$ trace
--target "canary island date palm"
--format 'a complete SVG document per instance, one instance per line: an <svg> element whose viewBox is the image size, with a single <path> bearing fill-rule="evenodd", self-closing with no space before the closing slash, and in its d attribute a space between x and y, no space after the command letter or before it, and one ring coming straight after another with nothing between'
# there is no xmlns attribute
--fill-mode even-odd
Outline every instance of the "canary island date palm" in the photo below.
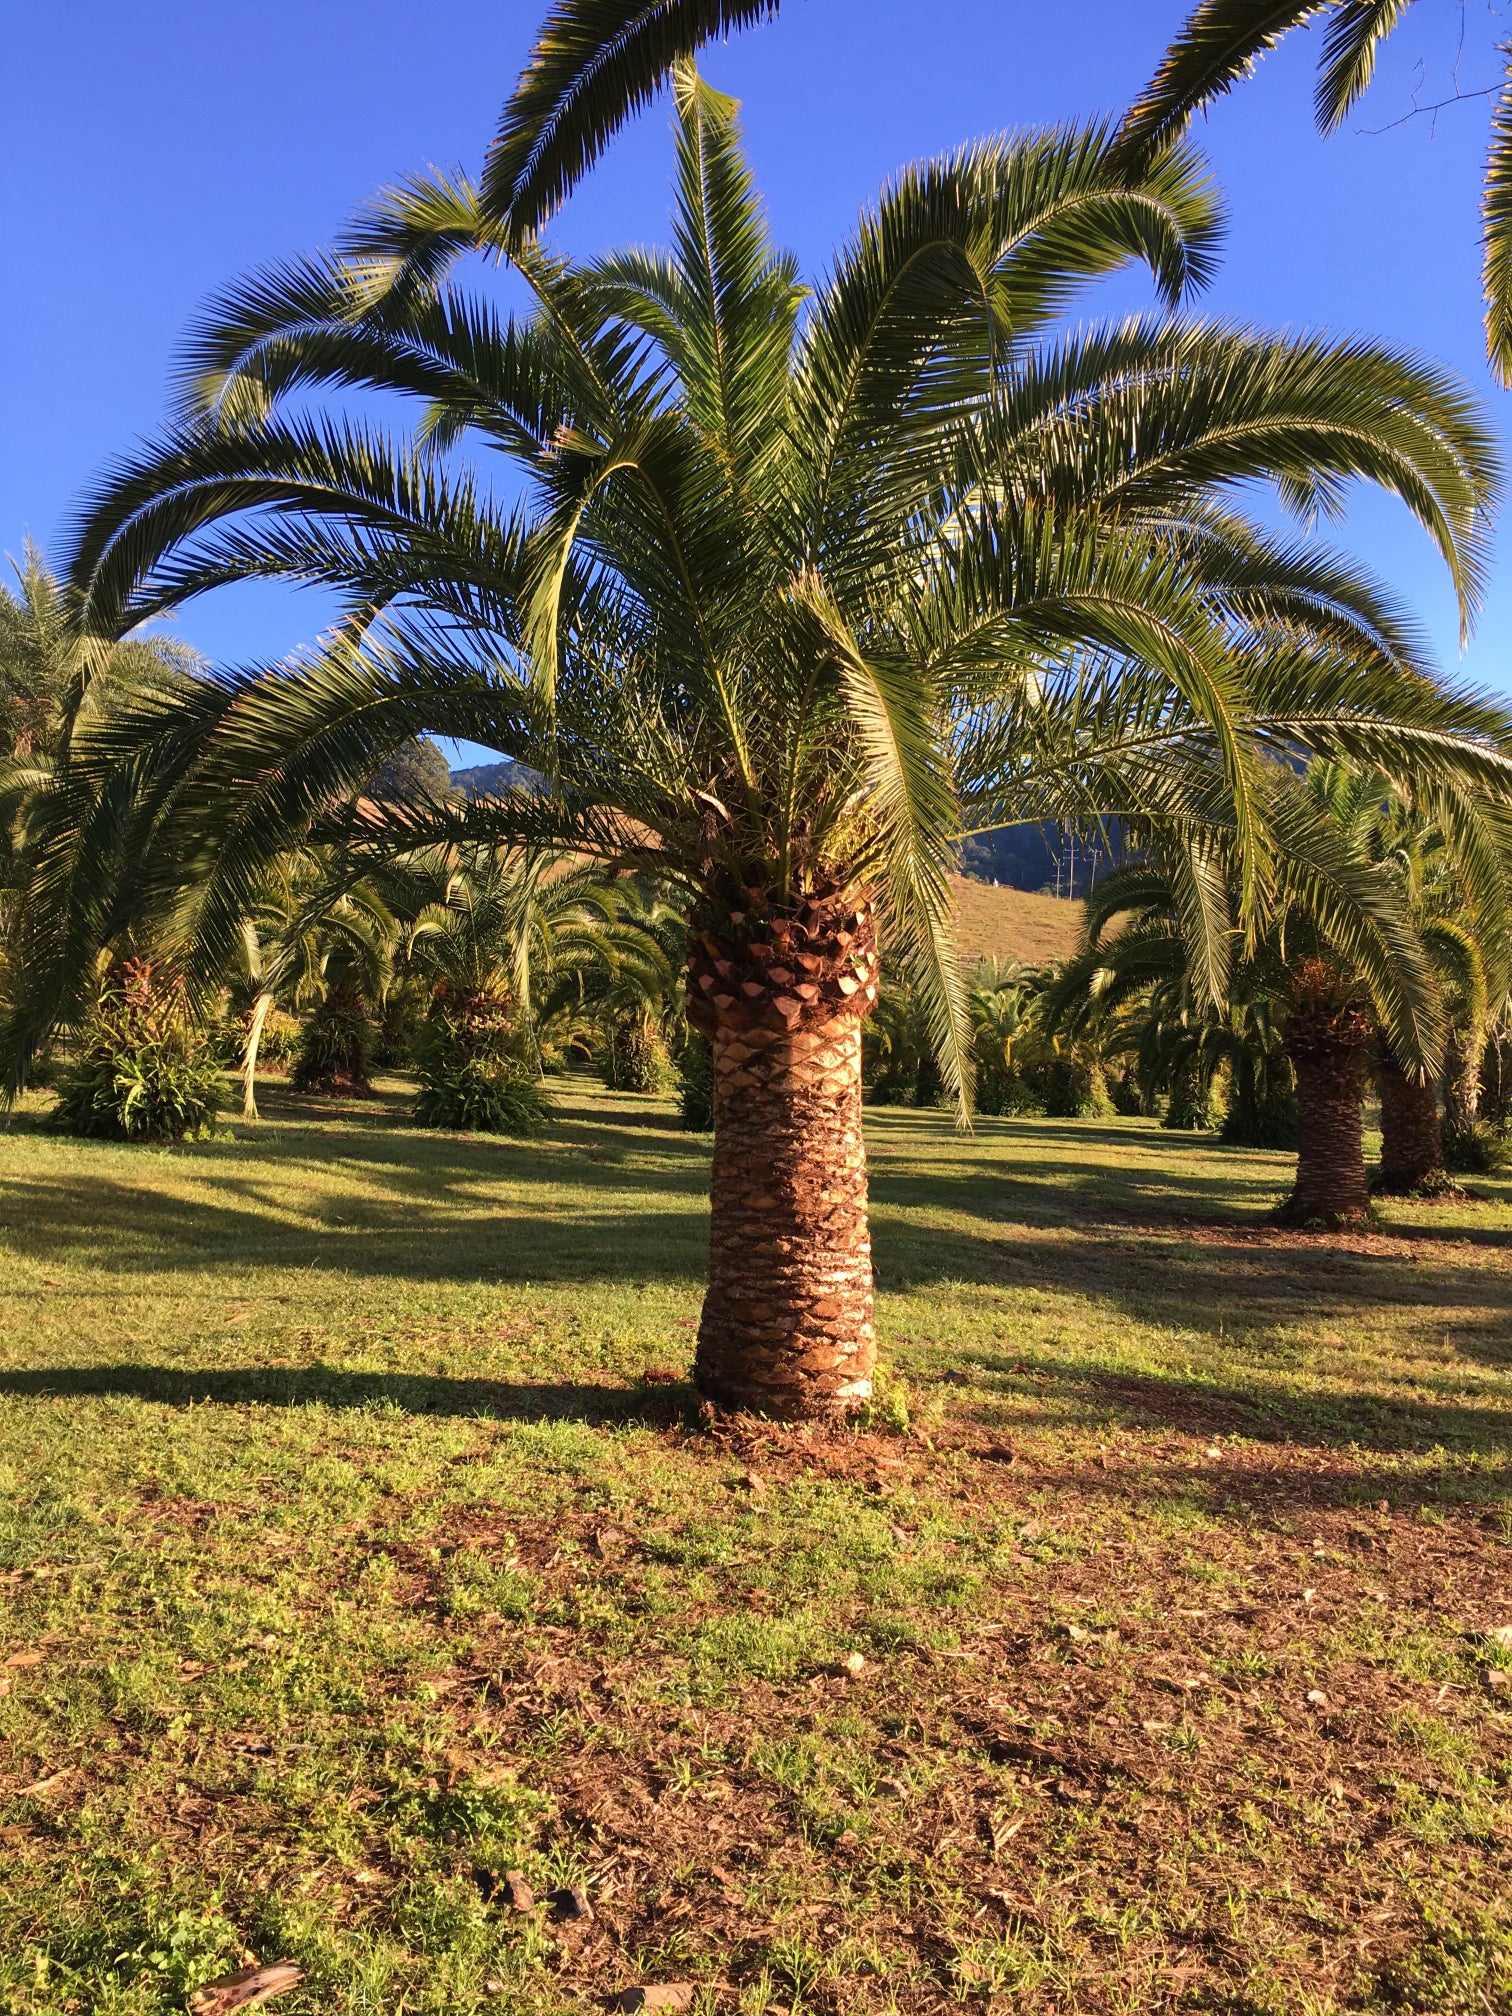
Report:
<svg viewBox="0 0 1512 2016"><path fill-rule="evenodd" d="M1365 1063L1380 1015L1403 1031L1402 1042L1435 1055L1441 1050L1442 1032L1421 947L1413 940L1393 882L1352 855L1340 834L1306 806L1291 803L1274 823L1285 831L1272 909L1260 930L1246 933L1237 925L1231 873L1208 846L1197 857L1158 847L1143 861L1109 876L1091 899L1088 947L1068 965L1046 998L1046 1019L1080 1030L1135 1008L1142 1023L1142 1063L1164 1068L1175 1101L1189 1081L1205 1093L1216 1063L1234 1055L1243 1030L1236 1010L1268 995L1283 1019L1282 1043L1297 1080L1297 1176L1281 1215L1299 1224L1346 1225L1362 1219L1370 1207L1360 1127ZM1224 970L1222 998L1215 1001L1202 969L1216 955ZM1217 915L1229 918L1223 941L1214 943L1211 910L1214 890L1223 891ZM1273 781L1281 801L1302 797L1285 772Z"/></svg>
<svg viewBox="0 0 1512 2016"><path fill-rule="evenodd" d="M540 1020L569 995L580 1000L624 984L661 993L672 981L663 946L640 914L643 907L631 887L608 880L601 864L483 844L433 847L376 862L370 872L403 923L403 963L422 982L452 998L491 1001L509 1014L521 1055L538 1065Z"/></svg>
<svg viewBox="0 0 1512 2016"><path fill-rule="evenodd" d="M1377 1056L1385 1127L1381 1187L1418 1190L1444 1184L1434 1086L1461 1000L1462 951L1474 936L1433 914L1416 868L1429 848L1455 859L1459 900L1501 972L1508 942L1507 807L1476 792L1430 791L1410 808L1372 771L1316 760L1303 778L1277 765L1267 775L1274 866L1266 914L1247 932L1238 923L1232 843L1206 833L1198 851L1158 842L1146 859L1109 875L1088 902L1088 945L1065 969L1047 999L1047 1015L1075 1026L1140 1004L1148 1053L1186 1061L1207 1073L1224 1057L1269 1071L1283 1051L1297 1077L1297 1181L1283 1214L1301 1224L1354 1222L1369 1210L1361 1121L1365 1074Z"/></svg>
<svg viewBox="0 0 1512 2016"><path fill-rule="evenodd" d="M1393 878L1435 977L1446 1018L1445 1089L1449 1118L1457 1124L1467 1103L1471 1110L1490 1018L1489 1003L1504 994L1512 977L1512 832L1503 809L1493 804L1450 805L1446 818L1439 807L1405 801L1371 773L1318 762L1309 769L1306 786L1320 809L1358 857ZM1438 1103L1438 1074L1398 1058L1388 1038L1381 1038L1374 1064L1382 1111L1382 1154L1378 1186L1388 1193L1424 1193L1450 1189Z"/></svg>
<svg viewBox="0 0 1512 2016"><path fill-rule="evenodd" d="M1494 710L1435 688L1391 599L1312 539L1271 536L1240 513L1237 486L1267 478L1301 510L1329 509L1357 476L1399 495L1436 540L1467 610L1477 594L1495 455L1466 397L1439 372L1387 347L1149 316L1067 332L1053 326L1082 283L1142 260L1170 306L1212 269L1219 219L1202 164L1179 147L1129 169L1099 128L984 141L896 178L810 299L767 236L729 102L679 67L674 244L572 266L495 220L467 182L425 178L386 196L333 253L255 276L228 295L185 352L181 424L112 472L81 523L73 579L90 620L105 637L219 583L258 575L321 582L341 595L348 618L323 648L288 666L208 682L191 706L115 720L70 751L76 819L56 828L32 966L31 1029L64 1001L80 943L67 896L109 877L103 859L174 862L200 959L222 958L257 875L291 836L338 837L363 778L416 732L471 738L529 766L545 787L403 813L409 841L555 846L623 865L681 890L689 912L688 1014L713 1047L716 1111L709 1274L695 1371L710 1400L787 1416L845 1414L869 1395L874 1315L860 1099L861 1022L877 996L879 930L923 1001L948 1087L967 1094L970 1019L950 937L948 874L963 833L1028 818L1231 825L1243 907L1258 902L1269 872L1261 750L1366 750L1380 763L1507 788ZM468 251L509 262L535 305L511 320L451 276ZM91 809L124 765L138 777L136 823L103 832ZM379 395L414 402L415 433L395 441L369 417Z"/></svg>
<svg viewBox="0 0 1512 2016"><path fill-rule="evenodd" d="M24 849L28 810L51 788L54 759L79 709L103 705L126 688L190 677L200 664L198 654L180 641L160 635L108 641L103 647L81 631L64 586L48 567L39 549L28 539L20 563L12 563L16 587L0 584L0 883L9 884L19 872L17 856Z"/></svg>

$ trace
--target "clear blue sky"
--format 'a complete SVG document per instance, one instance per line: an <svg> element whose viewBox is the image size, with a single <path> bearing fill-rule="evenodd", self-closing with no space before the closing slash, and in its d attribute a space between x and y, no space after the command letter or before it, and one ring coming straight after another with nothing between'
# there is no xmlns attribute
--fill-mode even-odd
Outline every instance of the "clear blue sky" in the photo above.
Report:
<svg viewBox="0 0 1512 2016"><path fill-rule="evenodd" d="M6 115L0 145L0 215L7 309L0 321L0 547L18 553L24 531L59 550L73 503L103 462L157 425L175 339L205 297L244 268L325 242L351 209L387 181L427 163L478 167L500 105L521 65L546 0L216 0L53 0L9 11L4 44ZM1458 0L1423 0L1347 132L1320 142L1309 117L1316 34L1295 38L1199 129L1231 208L1228 258L1204 309L1263 323L1367 331L1414 345L1453 365L1479 390L1512 452L1512 399L1488 379L1480 336L1476 202L1487 115L1483 98L1394 126L1413 102L1447 94L1460 22ZM1185 9L1172 0L788 0L781 20L705 55L711 79L744 99L750 143L776 230L814 276L883 178L907 160L1001 128L1119 110L1150 71ZM1422 613L1447 668L1512 691L1512 507L1506 515L1492 594L1470 654L1459 662L1452 602L1428 543L1395 504L1369 499L1353 513L1346 534ZM553 228L569 251L664 236L670 148L663 106L622 138ZM184 610L181 633L218 659L239 661L280 655L321 628L322 606L269 589L232 589ZM1469 0L1461 88L1491 81L1496 22L1487 0ZM1121 310L1143 297L1121 280L1104 304Z"/></svg>

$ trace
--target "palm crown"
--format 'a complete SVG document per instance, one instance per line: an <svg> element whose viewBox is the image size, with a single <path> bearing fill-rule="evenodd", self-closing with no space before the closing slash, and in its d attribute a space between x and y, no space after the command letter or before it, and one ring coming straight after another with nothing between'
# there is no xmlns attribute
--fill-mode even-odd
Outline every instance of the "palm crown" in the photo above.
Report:
<svg viewBox="0 0 1512 2016"><path fill-rule="evenodd" d="M489 211L519 243L540 228L630 115L650 101L680 59L690 58L705 42L777 16L781 0L556 0L518 87L505 108L488 163L483 195ZM1380 46L1401 23L1414 0L1196 0L1189 18L1124 123L1119 142L1130 154L1157 150L1183 134L1195 112L1225 93L1294 28L1325 21L1316 97L1317 122L1324 132L1336 130L1372 79ZM1503 383L1512 383L1512 71L1506 71L1495 103L1482 203L1487 344L1490 361Z"/></svg>

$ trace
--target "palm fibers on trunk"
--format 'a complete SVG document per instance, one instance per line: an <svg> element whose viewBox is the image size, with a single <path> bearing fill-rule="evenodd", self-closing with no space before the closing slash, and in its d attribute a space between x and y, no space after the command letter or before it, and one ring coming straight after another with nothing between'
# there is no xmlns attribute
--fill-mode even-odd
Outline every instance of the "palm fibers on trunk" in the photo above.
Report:
<svg viewBox="0 0 1512 2016"><path fill-rule="evenodd" d="M1298 1154L1295 1187L1279 1213L1284 1223L1339 1228L1368 1217L1370 1200L1363 1155L1362 1115L1365 1059L1375 1033L1369 1011L1356 997L1350 983L1320 959L1305 960L1293 976L1284 1044L1297 1078Z"/></svg>
<svg viewBox="0 0 1512 2016"><path fill-rule="evenodd" d="M712 1162L709 1280L698 1338L695 1379L701 1392L715 1404L789 1419L844 1416L870 1398L874 1357L873 1292L861 1095L861 1026L877 995L878 959L874 911L869 896L833 880L788 903L772 903L759 887L713 891L689 933L688 1016L712 1045L716 1142Z"/></svg>
<svg viewBox="0 0 1512 2016"><path fill-rule="evenodd" d="M1432 1081L1408 1074L1384 1043L1376 1066L1381 1105L1382 1147L1378 1186L1384 1193L1398 1195L1443 1191L1453 1187L1444 1165L1442 1128L1436 1092Z"/></svg>

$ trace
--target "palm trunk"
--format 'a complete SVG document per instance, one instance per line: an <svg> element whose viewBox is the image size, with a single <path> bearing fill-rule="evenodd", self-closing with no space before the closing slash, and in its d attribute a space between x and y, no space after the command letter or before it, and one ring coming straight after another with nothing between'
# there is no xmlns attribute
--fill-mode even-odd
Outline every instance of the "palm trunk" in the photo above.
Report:
<svg viewBox="0 0 1512 2016"><path fill-rule="evenodd" d="M697 1387L715 1405L789 1419L844 1416L865 1404L871 1393L874 1350L873 1295L861 1098L861 1023L877 997L877 953L872 906L839 888L822 891L782 911L757 902L748 911L731 904L708 930L695 929L690 946L688 1014L713 1047L715 1141L712 1169L709 1279L695 1357Z"/></svg>
<svg viewBox="0 0 1512 2016"><path fill-rule="evenodd" d="M1473 1126L1480 1114L1482 1062L1485 1048L1485 1037L1480 1029L1456 1029L1451 1032L1446 1058L1445 1079L1445 1111L1451 1125L1457 1129Z"/></svg>
<svg viewBox="0 0 1512 2016"><path fill-rule="evenodd" d="M1384 1046L1378 1062L1377 1079L1381 1099L1382 1141L1379 1187L1386 1194L1405 1195L1451 1187L1444 1165L1442 1126L1433 1082L1409 1076Z"/></svg>
<svg viewBox="0 0 1512 2016"><path fill-rule="evenodd" d="M1324 978L1305 970L1295 982L1284 1043L1297 1077L1298 1155L1295 1188L1280 1212L1283 1222L1339 1228L1367 1218L1371 1206L1364 1162L1362 1116L1365 1057L1372 1035L1369 1015L1356 1003L1339 995L1338 984L1323 968ZM1321 967L1321 962L1308 961L1307 968Z"/></svg>
<svg viewBox="0 0 1512 2016"><path fill-rule="evenodd" d="M274 1004L272 993L262 992L256 998L250 1016L244 1045L241 1075L243 1100L242 1105L243 1120L250 1123L258 1121L260 1117L256 1101L255 1090L256 1069L261 1037L267 1017Z"/></svg>

